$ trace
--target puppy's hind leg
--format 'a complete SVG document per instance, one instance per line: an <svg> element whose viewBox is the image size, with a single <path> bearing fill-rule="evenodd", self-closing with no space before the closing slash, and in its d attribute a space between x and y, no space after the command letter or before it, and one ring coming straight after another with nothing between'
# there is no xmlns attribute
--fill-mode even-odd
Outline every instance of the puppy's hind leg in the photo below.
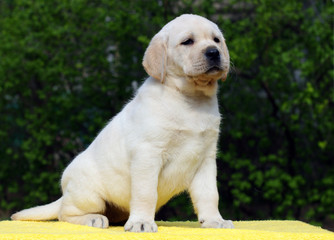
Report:
<svg viewBox="0 0 334 240"><path fill-rule="evenodd" d="M102 214L105 209L105 201L93 193L87 198L83 198L83 196L77 198L69 193L65 193L63 198L63 202L60 210L59 217L58 217L60 221L65 221L71 223L90 226L100 228L108 228L109 224L108 218Z"/></svg>

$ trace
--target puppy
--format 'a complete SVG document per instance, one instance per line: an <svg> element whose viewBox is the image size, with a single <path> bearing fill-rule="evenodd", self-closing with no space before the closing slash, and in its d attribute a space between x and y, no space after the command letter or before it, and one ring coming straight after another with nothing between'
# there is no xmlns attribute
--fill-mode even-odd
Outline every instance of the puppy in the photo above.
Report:
<svg viewBox="0 0 334 240"><path fill-rule="evenodd" d="M233 228L232 222L221 217L218 208L218 193L216 183L216 146L219 133L220 117L216 95L218 79L225 80L229 69L229 55L223 35L215 23L196 15L186 14L174 19L162 28L152 39L143 57L143 66L150 77L141 86L133 100L128 103L121 112L112 119L85 151L78 155L64 171L61 181L63 196L55 202L25 210L12 215L12 220L39 220L58 219L62 221L107 229L109 223L126 221L125 230L135 232L157 232L157 226L154 220L156 211L174 196L185 190L189 192L201 226L207 228Z"/></svg>

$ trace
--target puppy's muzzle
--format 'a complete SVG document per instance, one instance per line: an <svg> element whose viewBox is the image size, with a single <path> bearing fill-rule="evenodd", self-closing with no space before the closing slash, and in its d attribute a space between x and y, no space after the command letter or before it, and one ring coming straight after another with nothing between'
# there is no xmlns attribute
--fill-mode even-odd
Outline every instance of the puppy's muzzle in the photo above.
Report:
<svg viewBox="0 0 334 240"><path fill-rule="evenodd" d="M214 47L208 47L205 52L204 54L208 62L209 69L208 72L214 71L221 70L221 65L220 54L218 49Z"/></svg>

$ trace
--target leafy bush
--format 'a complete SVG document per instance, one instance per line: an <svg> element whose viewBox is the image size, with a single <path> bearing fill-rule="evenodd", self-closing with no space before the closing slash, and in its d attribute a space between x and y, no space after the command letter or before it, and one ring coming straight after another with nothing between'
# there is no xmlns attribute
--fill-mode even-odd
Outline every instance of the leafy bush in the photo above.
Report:
<svg viewBox="0 0 334 240"><path fill-rule="evenodd" d="M223 216L235 219L299 219L319 224L334 221L333 208L334 191L333 110L334 90L333 83L333 4L329 1L279 1L275 0L215 1L155 1L89 1L85 0L57 1L8 0L0 2L0 137L1 141L0 148L0 212L5 217L15 210L54 200L60 196L59 181L62 170L73 158L88 145L108 120L119 111L146 75L141 65L142 56L151 37L167 22L178 15L187 12L197 13L216 21L223 31L229 48L233 67L228 81L221 85L219 97L221 109L224 118L217 162L218 166L218 182ZM189 219L194 218L188 197L183 195L172 200L159 214L159 218Z"/></svg>
<svg viewBox="0 0 334 240"><path fill-rule="evenodd" d="M239 18L234 21L223 21L226 31L226 36L235 68L228 83L223 85L221 92L221 101L225 120L223 125L219 166L221 170L220 181L223 184L227 182L228 186L222 188L229 200L233 214L242 219L266 218L301 219L315 223L334 219L332 202L334 198L333 137L333 100L334 96L333 79L333 45L332 22L333 6L329 1L306 2L302 1L249 1L247 16L244 8L240 9Z"/></svg>

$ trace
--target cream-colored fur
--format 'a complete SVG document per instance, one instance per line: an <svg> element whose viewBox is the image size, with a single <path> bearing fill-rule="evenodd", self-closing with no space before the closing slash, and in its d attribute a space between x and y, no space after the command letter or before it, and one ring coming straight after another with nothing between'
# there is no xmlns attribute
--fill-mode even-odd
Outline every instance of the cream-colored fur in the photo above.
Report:
<svg viewBox="0 0 334 240"><path fill-rule="evenodd" d="M146 51L142 64L150 76L139 89L133 100L129 102L119 114L112 119L85 151L78 155L64 171L61 182L63 196L57 201L50 204L21 211L11 217L15 220L43 220L55 218L72 223L104 228L109 226L108 218L103 214L109 204L115 211L111 215L121 213L129 214L124 230L136 232L142 231L149 232L157 232L157 226L154 221L155 212L175 195L185 190L189 191L195 210L203 227L216 228L233 228L232 221L223 220L218 210L218 193L216 185L216 146L219 133L220 117L216 95L218 79L225 79L229 68L229 56L222 33L214 23L200 16L187 14L179 17L170 22L155 35Z"/></svg>

